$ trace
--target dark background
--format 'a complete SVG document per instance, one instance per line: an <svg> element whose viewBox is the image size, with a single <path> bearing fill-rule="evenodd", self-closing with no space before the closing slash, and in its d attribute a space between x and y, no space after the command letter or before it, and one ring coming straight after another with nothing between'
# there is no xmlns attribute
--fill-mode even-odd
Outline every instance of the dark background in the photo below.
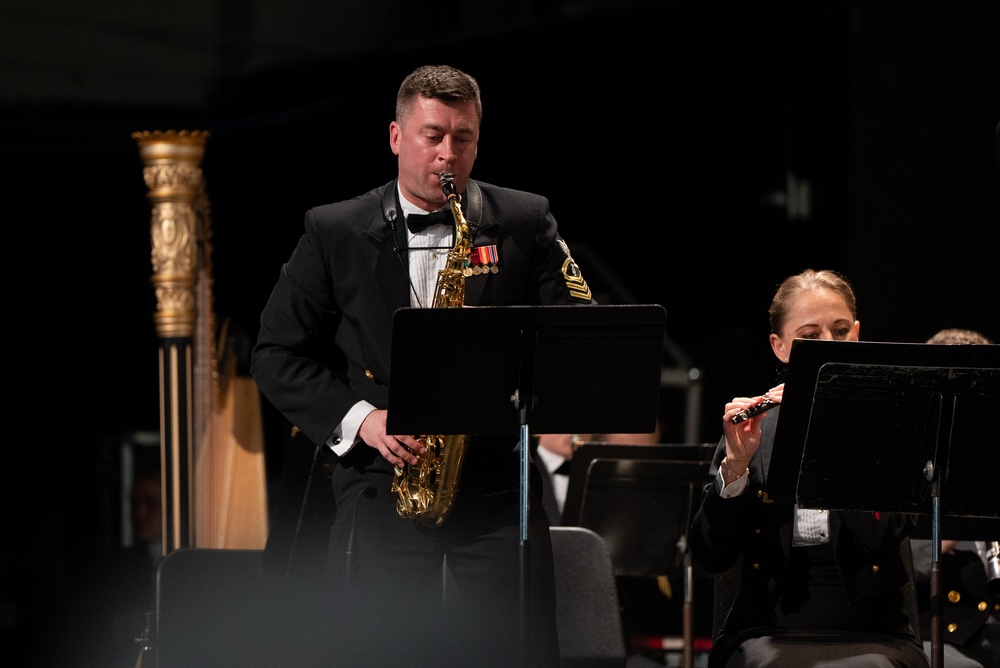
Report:
<svg viewBox="0 0 1000 668"><path fill-rule="evenodd" d="M145 96L117 92L114 72L127 72L135 89L143 90L143 65L122 52L94 54L121 63L121 70L92 70L90 62L60 40L6 40L0 136L7 373L6 510L12 541L52 521L76 547L107 539L107 511L99 506L102 457L132 431L159 429L155 300L150 283L149 205L133 131L199 128L211 132L203 168L212 207L216 311L253 339L260 310L299 233L306 208L362 193L393 178L396 164L386 139L399 80L416 66L444 61L470 71L482 84L485 111L475 179L547 194L561 230L595 290L666 307L668 336L682 354L674 363L701 373L702 405L696 441L716 441L720 407L731 395L761 392L774 382L775 365L767 341L767 306L778 281L807 267L839 269L855 281L864 339L920 343L942 327L968 327L1000 339L996 267L1000 197L996 143L1000 109L1000 7L994 0L951 2L493 2L472 8L421 2L371 2L363 22L346 10L338 21L328 6L301 39L301 51L290 54L245 37L267 19L259 3L211 3L213 29L189 58L163 58ZM114 22L114 48L164 39L186 47L199 17L177 14L142 29ZM37 14L11 3L0 11L9 29L31 18L73 23L72 4L49 3ZM268 453L269 474L280 473L280 453ZM66 94L40 91L52 81L66 83ZM310 4L288 10L308 22Z"/></svg>

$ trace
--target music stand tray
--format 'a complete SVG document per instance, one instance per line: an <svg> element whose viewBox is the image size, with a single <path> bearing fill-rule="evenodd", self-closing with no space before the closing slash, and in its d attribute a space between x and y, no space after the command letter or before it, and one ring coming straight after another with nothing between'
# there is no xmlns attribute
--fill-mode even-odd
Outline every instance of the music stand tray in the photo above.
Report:
<svg viewBox="0 0 1000 668"><path fill-rule="evenodd" d="M773 498L795 499L802 507L930 514L932 510L930 472L938 473L941 516L1000 518L1000 498L984 492L992 488L991 473L1000 469L1000 450L989 445L1000 410L1000 345L947 345L795 340L793 346L767 480L767 493Z"/></svg>
<svg viewBox="0 0 1000 668"><path fill-rule="evenodd" d="M538 433L646 433L654 430L657 416L665 330L665 310L657 305L561 306L514 306L449 309L398 309L393 318L387 427L391 434L516 434L525 423Z"/></svg>
<svg viewBox="0 0 1000 668"><path fill-rule="evenodd" d="M604 538L611 552L616 576L655 576L679 573L683 567L683 548L678 545L680 538L686 535L703 486L710 480L709 470L716 444L619 445L590 442L579 446L574 453L562 524L580 526L593 530Z"/></svg>
<svg viewBox="0 0 1000 668"><path fill-rule="evenodd" d="M672 580L681 575L684 583L683 632L684 668L692 668L694 661L694 568L686 536L703 487L712 478L709 473L716 444L621 445L592 442L578 447L574 452L562 524L589 528L602 537L608 546L616 576L668 577Z"/></svg>
<svg viewBox="0 0 1000 668"><path fill-rule="evenodd" d="M766 485L770 496L796 499L801 507L930 515L932 548L931 581L931 667L941 668L943 661L943 585L940 561L942 517L970 518L981 523L982 536L994 537L1000 515L1000 498L987 492L993 488L992 478L1000 463L1000 451L993 446L994 426L1000 413L1000 345L912 344L794 340Z"/></svg>

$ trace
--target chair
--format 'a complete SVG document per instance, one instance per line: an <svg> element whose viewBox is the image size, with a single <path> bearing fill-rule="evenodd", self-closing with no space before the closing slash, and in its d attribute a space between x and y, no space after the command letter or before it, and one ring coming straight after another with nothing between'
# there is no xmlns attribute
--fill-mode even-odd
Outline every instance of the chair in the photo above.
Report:
<svg viewBox="0 0 1000 668"><path fill-rule="evenodd" d="M626 665L626 652L614 572L611 557L604 540L592 530L580 527L559 526L550 528L556 585L557 615L557 628L563 668L587 668L622 667Z"/></svg>
<svg viewBox="0 0 1000 668"><path fill-rule="evenodd" d="M282 664L277 660L299 654L312 659L311 653L322 654L312 646L318 632L331 616L320 614L322 588L314 586L314 578L271 577L262 573L263 550L235 550L181 549L168 554L161 563L157 575L157 620L156 639L158 668L221 668L235 665L268 667ZM604 540L593 531L579 527L551 527L557 602L557 629L561 652L561 668L623 668L626 664L626 653L612 561ZM289 599L288 587L304 588ZM284 665L318 665L307 661Z"/></svg>
<svg viewBox="0 0 1000 668"><path fill-rule="evenodd" d="M260 585L258 575L263 554L259 550L200 549L186 548L169 553L160 563L156 577L156 625L157 667L162 668L180 668L195 665L210 668L245 664L241 649L266 626L259 598Z"/></svg>

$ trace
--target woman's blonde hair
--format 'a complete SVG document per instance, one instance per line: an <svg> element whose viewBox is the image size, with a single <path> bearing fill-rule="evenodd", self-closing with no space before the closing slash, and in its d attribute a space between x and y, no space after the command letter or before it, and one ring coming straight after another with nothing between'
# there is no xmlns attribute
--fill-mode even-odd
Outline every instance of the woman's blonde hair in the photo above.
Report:
<svg viewBox="0 0 1000 668"><path fill-rule="evenodd" d="M779 285L769 308L769 318L772 333L780 335L787 320L789 308L796 297L804 292L822 288L830 290L841 296L852 315L853 319L857 321L857 302L853 287L848 279L840 273L833 270L819 270L807 269L801 273L788 277Z"/></svg>

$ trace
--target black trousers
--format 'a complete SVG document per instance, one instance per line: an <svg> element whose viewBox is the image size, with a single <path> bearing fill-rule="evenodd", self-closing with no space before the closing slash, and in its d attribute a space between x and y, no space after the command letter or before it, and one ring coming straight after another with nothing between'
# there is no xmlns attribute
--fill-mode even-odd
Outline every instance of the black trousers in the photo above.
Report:
<svg viewBox="0 0 1000 668"><path fill-rule="evenodd" d="M430 528L399 516L391 487L393 470L373 449L360 445L355 457L345 457L332 476L338 515L331 534L328 576L335 593L337 635L345 640L336 650L343 660L345 650L362 666L397 665L403 658L409 666L555 666L559 662L555 618L555 590L549 527L540 498L540 474L532 467L528 541L520 541L520 456L518 451L469 448L454 506L441 526Z"/></svg>

